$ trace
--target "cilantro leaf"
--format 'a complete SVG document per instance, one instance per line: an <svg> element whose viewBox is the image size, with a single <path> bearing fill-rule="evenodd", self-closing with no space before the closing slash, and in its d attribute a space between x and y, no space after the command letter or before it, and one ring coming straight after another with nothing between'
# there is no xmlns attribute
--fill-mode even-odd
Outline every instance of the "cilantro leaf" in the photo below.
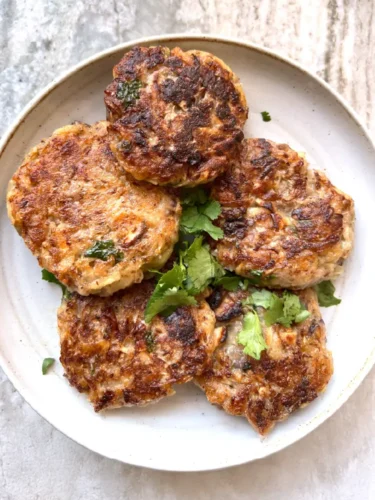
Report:
<svg viewBox="0 0 375 500"><path fill-rule="evenodd" d="M200 237L195 239L193 243L183 255L182 259L187 268L187 279L186 288L190 294L198 294L208 286L213 279L222 277L225 273L225 271L211 254L208 246L202 244L204 238Z"/></svg>
<svg viewBox="0 0 375 500"><path fill-rule="evenodd" d="M193 189L185 189L182 191L181 198L181 202L183 206L192 206L200 204L204 204L207 200L208 198L207 194L203 188L195 188Z"/></svg>
<svg viewBox="0 0 375 500"><path fill-rule="evenodd" d="M177 287L169 288L163 293L158 293L156 297L154 293L151 297L146 307L145 314L145 319L146 323L150 323L153 318L158 314L164 312L162 311L168 310L167 316L168 315L175 311L179 307L187 305L196 305L197 303L194 297L188 294L187 290L180 290Z"/></svg>
<svg viewBox="0 0 375 500"><path fill-rule="evenodd" d="M109 256L113 256L116 264L124 259L124 253L116 248L113 240L101 240L103 241L98 241L90 248L84 253L85 258L86 257L98 259L105 261L107 261Z"/></svg>
<svg viewBox="0 0 375 500"><path fill-rule="evenodd" d="M205 232L209 234L212 238L216 240L223 237L223 231L218 227L214 225L211 221L216 220L221 212L221 207L218 201L208 199L206 192L201 188L197 188L183 191L182 200L183 210L180 223L182 231L186 233L198 233Z"/></svg>
<svg viewBox="0 0 375 500"><path fill-rule="evenodd" d="M281 298L277 295L273 293L270 301L268 309L264 316L265 322L268 327L275 323L279 323L281 318L283 318L283 302Z"/></svg>
<svg viewBox="0 0 375 500"><path fill-rule="evenodd" d="M145 315L145 320L148 324L156 314L169 315L180 306L187 305L196 305L196 301L193 296L198 294L206 288L216 279L218 279L225 275L225 271L222 267L211 254L208 245L203 245L203 237L201 236L194 239L191 245L187 249L183 244L179 252L179 261L175 263L172 269L163 274L159 274L159 279L154 291L149 300L146 306Z"/></svg>
<svg viewBox="0 0 375 500"><path fill-rule="evenodd" d="M214 200L210 200L201 207L198 208L198 211L202 214L206 215L209 219L214 220L216 220L221 213L221 206L219 202Z"/></svg>
<svg viewBox="0 0 375 500"><path fill-rule="evenodd" d="M54 274L45 269L42 269L42 279L48 282L56 284L62 288L65 288L65 286L56 278Z"/></svg>
<svg viewBox="0 0 375 500"><path fill-rule="evenodd" d="M257 307L262 307L267 310L264 315L264 319L267 326L270 326L275 323L283 324L283 326L290 327L293 322L298 323L302 322L310 316L310 312L306 310L297 295L287 291L284 291L282 297L268 290L264 289L253 293L244 302L245 305L253 305Z"/></svg>
<svg viewBox="0 0 375 500"><path fill-rule="evenodd" d="M180 306L187 305L195 305L196 301L193 297L189 296L186 290L180 290L186 277L186 272L185 267L175 263L172 269L161 275L153 293L150 298L146 306L145 313L145 319L146 323L150 322L154 316L168 309L168 311L172 312Z"/></svg>
<svg viewBox="0 0 375 500"><path fill-rule="evenodd" d="M294 323L298 323L302 322L310 316L310 312L305 309L306 310L303 310L297 314L294 321L296 322Z"/></svg>
<svg viewBox="0 0 375 500"><path fill-rule="evenodd" d="M184 268L180 264L175 263L172 269L161 275L160 279L159 279L154 291L153 296L165 292L168 288L181 287L183 282L186 277L186 272Z"/></svg>
<svg viewBox="0 0 375 500"><path fill-rule="evenodd" d="M247 279L243 279L245 280L241 280L239 284L239 288L242 290L247 290L250 284L250 281Z"/></svg>
<svg viewBox="0 0 375 500"><path fill-rule="evenodd" d="M238 333L237 342L244 346L243 352L248 355L258 360L260 359L261 353L263 350L267 349L267 345L263 337L261 324L257 312L248 312L244 317L242 330Z"/></svg>
<svg viewBox="0 0 375 500"><path fill-rule="evenodd" d="M266 309L270 308L272 299L274 294L268 290L263 289L253 293L250 297L252 299L252 303L253 305L262 307Z"/></svg>
<svg viewBox="0 0 375 500"><path fill-rule="evenodd" d="M334 296L335 287L331 281L323 281L314 287L317 293L319 305L323 307L328 307L340 304L342 300Z"/></svg>
<svg viewBox="0 0 375 500"><path fill-rule="evenodd" d="M147 331L144 337L147 349L147 350L149 353L153 352L155 345L155 340L153 335L151 331Z"/></svg>
<svg viewBox="0 0 375 500"><path fill-rule="evenodd" d="M194 257L201 247L202 247L203 243L203 238L204 237L200 236L195 238L189 247L184 251L180 251L180 263L184 261L184 260L189 261L194 258Z"/></svg>
<svg viewBox="0 0 375 500"><path fill-rule="evenodd" d="M264 111L260 113L262 114L261 115L264 122L268 122L271 121L271 117L269 113L270 112Z"/></svg>
<svg viewBox="0 0 375 500"><path fill-rule="evenodd" d="M287 321L290 325L294 321L296 317L301 311L302 305L298 296L289 292L284 292L283 297L284 301L283 308L283 314Z"/></svg>
<svg viewBox="0 0 375 500"><path fill-rule="evenodd" d="M121 81L118 85L116 93L116 97L121 101L125 109L136 101L140 96L140 90L142 86L142 82L136 79L135 80L125 81Z"/></svg>
<svg viewBox="0 0 375 500"><path fill-rule="evenodd" d="M259 285L262 279L263 275L263 271L259 270L251 270L250 273L252 275L247 278L250 284L257 285Z"/></svg>
<svg viewBox="0 0 375 500"><path fill-rule="evenodd" d="M224 236L222 229L212 224L210 219L205 213L200 213L197 207L195 206L184 209L182 214L180 223L182 231L189 233L196 233L205 232L209 234L214 240L218 240ZM210 215L212 214L208 208Z"/></svg>
<svg viewBox="0 0 375 500"><path fill-rule="evenodd" d="M55 275L45 269L42 269L42 279L48 282L56 284L61 287L63 298L68 299L70 298L71 294L71 293L64 284L61 283L55 276Z"/></svg>
<svg viewBox="0 0 375 500"><path fill-rule="evenodd" d="M222 286L226 290L231 291L235 291L239 289L243 290L247 290L250 284L255 284L251 278L244 278L234 273L223 269L225 271L225 275L216 279L215 280L212 285L215 286ZM256 277L255 279L256 283L258 280ZM254 271L257 272L259 271Z"/></svg>
<svg viewBox="0 0 375 500"><path fill-rule="evenodd" d="M187 271L187 290L192 294L197 294L203 290L215 275L215 268L210 253L205 247L201 247L191 259L187 261L188 266Z"/></svg>
<svg viewBox="0 0 375 500"><path fill-rule="evenodd" d="M222 286L225 290L230 291L235 291L239 288L240 288L242 281L240 277L238 276L227 275L229 274L226 275L215 280L213 284L215 286Z"/></svg>
<svg viewBox="0 0 375 500"><path fill-rule="evenodd" d="M54 358L46 358L43 360L42 367L42 374L45 375L50 367L54 364L55 360Z"/></svg>

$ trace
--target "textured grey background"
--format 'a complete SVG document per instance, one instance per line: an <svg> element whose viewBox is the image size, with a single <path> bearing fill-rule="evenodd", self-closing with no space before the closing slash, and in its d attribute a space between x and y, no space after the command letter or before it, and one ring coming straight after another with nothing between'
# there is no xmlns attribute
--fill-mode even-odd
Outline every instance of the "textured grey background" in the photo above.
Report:
<svg viewBox="0 0 375 500"><path fill-rule="evenodd" d="M132 38L164 33L189 32L213 33L238 37L270 47L300 62L324 78L348 99L374 134L375 128L375 10L374 0L185 0L86 0L0 0L0 134L26 103L44 86L69 67L96 52ZM0 500L11 499L87 500L104 499L234 499L356 499L367 500L375 498L375 415L375 370L370 374L349 402L328 421L306 438L283 452L262 461L218 472L187 474L157 472L128 466L102 458L84 449L59 433L37 415L14 389L0 370Z"/></svg>

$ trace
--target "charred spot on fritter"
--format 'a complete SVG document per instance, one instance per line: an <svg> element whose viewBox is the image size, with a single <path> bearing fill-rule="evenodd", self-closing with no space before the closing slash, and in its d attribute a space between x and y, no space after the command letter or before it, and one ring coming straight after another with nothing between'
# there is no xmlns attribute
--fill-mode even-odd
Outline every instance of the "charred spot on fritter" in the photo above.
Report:
<svg viewBox="0 0 375 500"><path fill-rule="evenodd" d="M240 240L244 238L246 234L247 223L245 219L243 217L242 219L232 220L225 220L224 225L223 223L223 228L225 236L235 237L236 238Z"/></svg>
<svg viewBox="0 0 375 500"><path fill-rule="evenodd" d="M136 47L127 53L127 57L122 59L115 67L114 72L114 77L119 77L124 76L130 79L136 78L139 66L143 63L150 70L165 61L166 53L162 47L151 47L146 50L140 47Z"/></svg>
<svg viewBox="0 0 375 500"><path fill-rule="evenodd" d="M102 410L109 406L114 398L116 396L115 395L114 391L108 390L100 397L100 398L98 402L97 403L96 402L94 407L97 412Z"/></svg>
<svg viewBox="0 0 375 500"><path fill-rule="evenodd" d="M220 306L215 310L216 321L223 322L228 321L242 314L243 310L241 300L227 300L222 302L221 302Z"/></svg>
<svg viewBox="0 0 375 500"><path fill-rule="evenodd" d="M189 308L185 307L181 307L164 319L164 321L167 326L167 330L170 337L176 339L180 341L184 344L193 344L197 339L196 335L197 335L196 327L193 316L192 316Z"/></svg>
<svg viewBox="0 0 375 500"><path fill-rule="evenodd" d="M210 181L220 174L239 153L239 144L243 138L242 128L246 120L248 111L245 97L238 79L222 61L210 54L198 51L183 51L178 48L171 50L164 47L136 47L126 54L114 69L114 79L104 92L108 118L113 124L113 129L117 136L112 148L123 168L136 178L158 184L182 186L192 186ZM121 142L132 143L132 148L121 148Z"/></svg>
<svg viewBox="0 0 375 500"><path fill-rule="evenodd" d="M223 297L222 290L218 289L214 289L210 296L207 299L207 301L212 310L214 310L215 311L219 306L221 302Z"/></svg>

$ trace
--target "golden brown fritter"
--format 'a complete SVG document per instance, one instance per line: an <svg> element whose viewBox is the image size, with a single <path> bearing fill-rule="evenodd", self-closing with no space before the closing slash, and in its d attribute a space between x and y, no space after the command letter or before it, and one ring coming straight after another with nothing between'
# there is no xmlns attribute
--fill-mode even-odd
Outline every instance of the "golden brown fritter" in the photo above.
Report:
<svg viewBox="0 0 375 500"><path fill-rule="evenodd" d="M248 110L242 87L237 77L225 63L211 54L197 50L183 51L179 48L171 49L160 47L137 47L128 52L114 68L114 80L105 91L105 101L108 119L114 123L113 127L119 133L119 139L112 148L124 169L138 179L161 185L192 186L211 181L226 169L234 158L238 157L239 144L243 137L242 128L247 118Z"/></svg>
<svg viewBox="0 0 375 500"><path fill-rule="evenodd" d="M56 130L53 135L32 149L10 182L8 194L8 213L12 222L42 266L52 273L71 290L76 291L83 295L94 294L108 295L142 280L144 270L151 268L160 268L169 257L178 236L179 217L181 209L177 198L161 188L138 182L123 172L110 150L111 135L108 131L108 122L99 122L91 127L80 122ZM106 260L85 255L95 244L109 247L110 253Z"/></svg>
<svg viewBox="0 0 375 500"><path fill-rule="evenodd" d="M277 422L285 419L294 411L309 404L324 390L330 379L333 372L332 358L330 353L326 348L326 336L324 323L321 317L315 292L312 288L297 292L300 299L310 313L310 317L301 323L287 327L277 324L267 327L262 317L263 308L257 308L262 327L262 332L268 347L262 354L259 361L243 353L243 346L237 343L237 336L242 327L243 309L242 302L250 292L232 292L216 291L208 300L215 312L217 321L216 330L218 335L222 335L222 343L215 351L212 365L204 374L195 380L204 391L209 401L224 408L229 414L246 417L255 430L263 435L269 432Z"/></svg>
<svg viewBox="0 0 375 500"><path fill-rule="evenodd" d="M261 283L272 287L301 288L308 287L323 280L332 279L341 273L344 260L348 257L353 244L354 204L352 199L332 185L322 172L308 169L306 160L285 144L279 144L263 139L248 139L244 144L239 163L214 182L211 196L220 202L223 209L217 224L224 230L224 238L213 244L217 258L223 266L243 276L251 277L254 271L262 271Z"/></svg>
<svg viewBox="0 0 375 500"><path fill-rule="evenodd" d="M204 299L199 299L197 306L181 307L167 317L156 316L148 326L144 321L144 312L147 301L153 290L154 284L148 280L108 297L83 297L76 294L62 304L58 312L58 322L61 344L61 361L70 384L80 391L87 394L96 411L124 406L143 405L155 402L163 397L174 394L173 385L191 381L194 375L199 375L208 364L218 343L214 333L215 317Z"/></svg>

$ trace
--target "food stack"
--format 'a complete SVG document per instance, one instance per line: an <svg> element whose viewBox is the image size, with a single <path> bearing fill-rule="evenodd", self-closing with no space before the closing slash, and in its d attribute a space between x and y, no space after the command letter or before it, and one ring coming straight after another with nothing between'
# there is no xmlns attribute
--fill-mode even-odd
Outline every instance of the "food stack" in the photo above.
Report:
<svg viewBox="0 0 375 500"><path fill-rule="evenodd" d="M194 381L204 390L208 400L231 414L245 417L262 436L290 413L314 400L325 389L333 372L332 357L326 346L326 330L318 307L338 304L331 280L340 274L353 245L354 208L352 199L332 185L323 172L310 169L303 154L264 138L244 138L243 129L249 111L240 80L222 60L203 51L161 47L134 47L113 69L113 80L104 91L108 120L89 125L78 122L62 127L30 151L11 180L8 193L8 212L12 223L43 268L43 279L60 284L64 293L58 315L62 364L70 384L87 395L96 412L117 407L152 404L174 393L174 385Z"/></svg>

